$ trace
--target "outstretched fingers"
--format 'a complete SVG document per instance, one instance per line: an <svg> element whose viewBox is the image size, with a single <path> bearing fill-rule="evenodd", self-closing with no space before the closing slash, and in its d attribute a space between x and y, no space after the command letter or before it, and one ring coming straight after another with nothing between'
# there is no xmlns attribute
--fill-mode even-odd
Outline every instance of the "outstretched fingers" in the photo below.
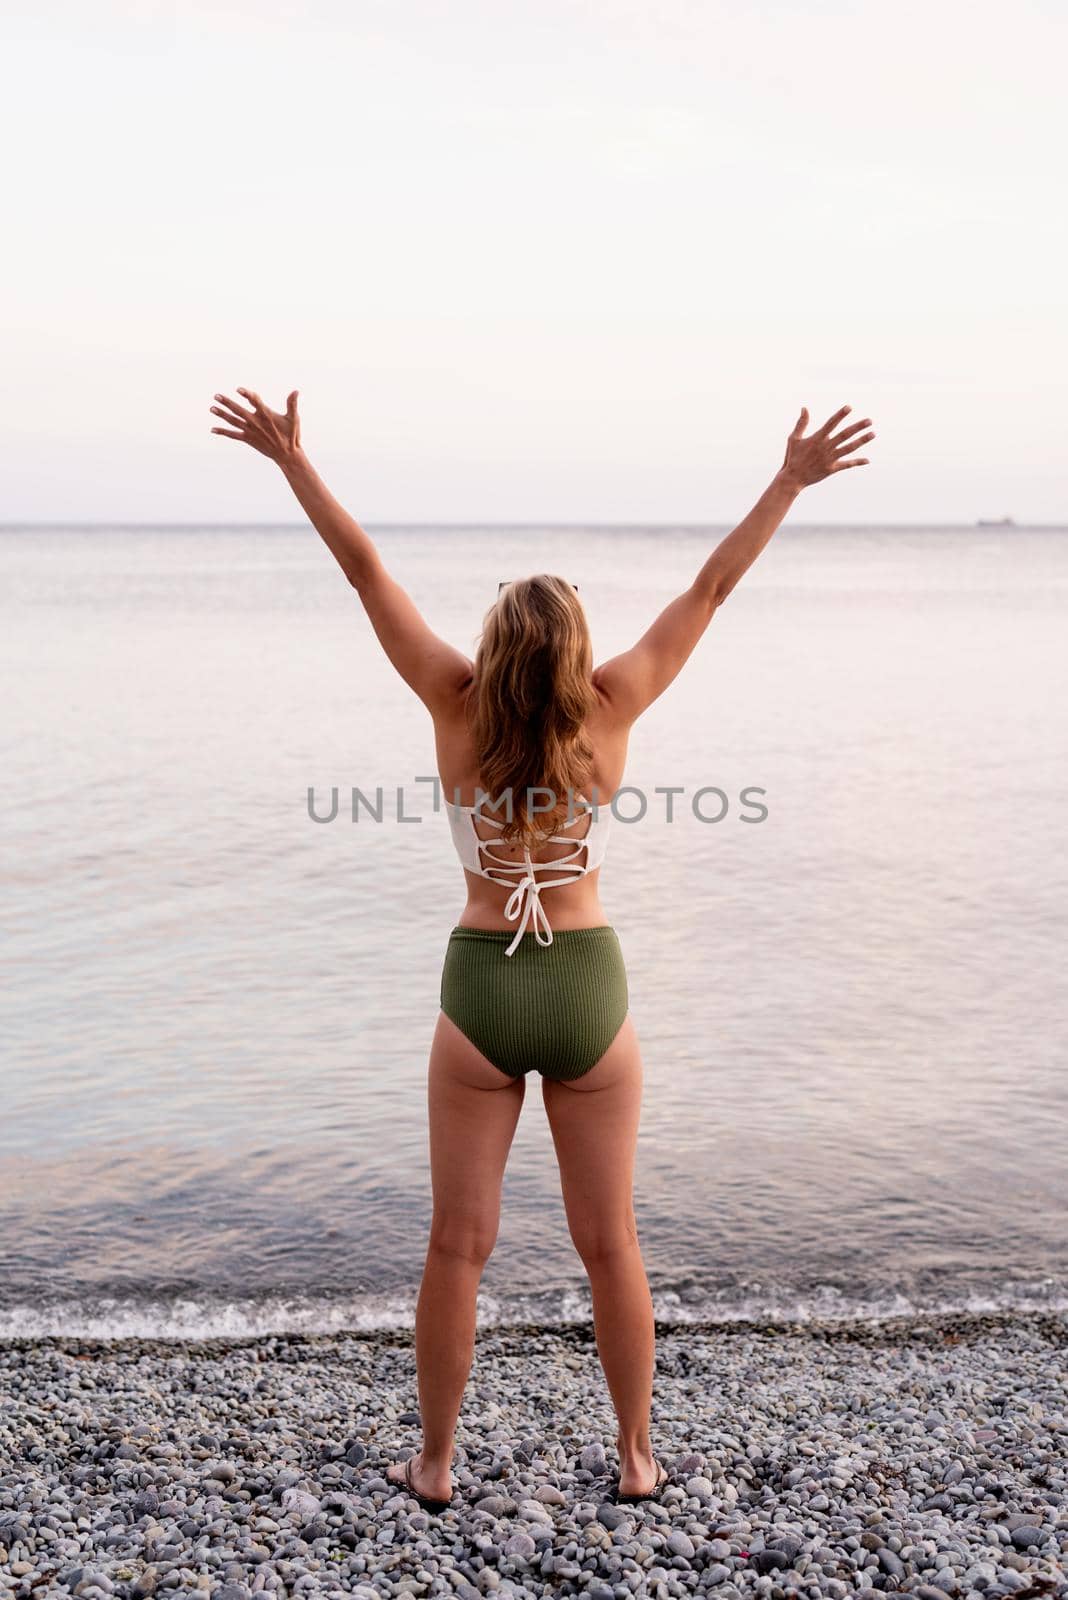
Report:
<svg viewBox="0 0 1068 1600"><path fill-rule="evenodd" d="M253 413L234 401L228 396L217 392L213 398L227 409L235 419L247 422L252 420ZM217 409L212 406L212 410Z"/></svg>
<svg viewBox="0 0 1068 1600"><path fill-rule="evenodd" d="M874 431L870 431L840 446L836 451L836 455L842 456L854 450L864 444L868 442L875 437ZM830 444L835 445L838 441L832 440Z"/></svg>
<svg viewBox="0 0 1068 1600"><path fill-rule="evenodd" d="M822 438L827 438L843 417L851 411L849 404L841 407L818 429L813 437Z"/></svg>
<svg viewBox="0 0 1068 1600"><path fill-rule="evenodd" d="M853 458L840 460L830 468L830 475L847 468L870 464L868 458Z"/></svg>
<svg viewBox="0 0 1068 1600"><path fill-rule="evenodd" d="M801 437L808 422L809 414L806 407L802 407L800 414L789 437L793 440Z"/></svg>
<svg viewBox="0 0 1068 1600"><path fill-rule="evenodd" d="M863 429L871 427L871 418L865 418L849 427L843 429L828 440L833 446L837 446Z"/></svg>
<svg viewBox="0 0 1068 1600"><path fill-rule="evenodd" d="M230 424L239 429L245 429L249 423L241 416L232 414L224 408L217 406L211 406L210 411L222 421Z"/></svg>

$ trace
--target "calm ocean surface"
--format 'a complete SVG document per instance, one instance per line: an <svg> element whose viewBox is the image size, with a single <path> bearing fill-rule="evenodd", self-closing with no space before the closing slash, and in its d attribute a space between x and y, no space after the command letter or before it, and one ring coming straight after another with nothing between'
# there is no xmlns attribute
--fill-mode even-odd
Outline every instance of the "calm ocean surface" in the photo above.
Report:
<svg viewBox="0 0 1068 1600"><path fill-rule="evenodd" d="M0 653L4 677L3 1064L0 1070L0 1333L239 1331L409 1323L430 1219L424 1077L445 942L464 902L462 875L424 775L434 772L431 722L383 656L355 597L310 528L0 529ZM614 826L601 897L623 944L645 1067L636 1213L659 1316L670 1320L1068 1302L1068 1006L1066 1000L1068 697L1068 529L785 528L719 614L684 673L634 729L627 780L649 798L644 819ZM387 561L441 633L470 650L499 579L550 569L580 585L600 660L626 646L695 573L720 531L678 528L385 528L376 534ZM589 1293L568 1237L538 1079L532 1078L508 1168L499 1243L482 1281L482 1322L585 1318ZM351 788L384 789L385 820L351 820ZM707 785L728 797L721 822L699 821L691 797ZM738 794L763 788L766 820L746 823ZM309 786L324 814L340 789L337 821L310 820ZM682 786L672 824L656 786ZM396 822L397 786L419 823Z"/></svg>

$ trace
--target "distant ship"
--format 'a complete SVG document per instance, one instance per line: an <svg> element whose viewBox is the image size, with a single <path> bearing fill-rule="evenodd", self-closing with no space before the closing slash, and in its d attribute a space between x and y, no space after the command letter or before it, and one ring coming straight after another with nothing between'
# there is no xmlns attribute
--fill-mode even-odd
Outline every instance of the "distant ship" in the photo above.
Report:
<svg viewBox="0 0 1068 1600"><path fill-rule="evenodd" d="M997 519L977 519L977 526L982 527L1011 527L1016 525L1013 518L1007 515Z"/></svg>

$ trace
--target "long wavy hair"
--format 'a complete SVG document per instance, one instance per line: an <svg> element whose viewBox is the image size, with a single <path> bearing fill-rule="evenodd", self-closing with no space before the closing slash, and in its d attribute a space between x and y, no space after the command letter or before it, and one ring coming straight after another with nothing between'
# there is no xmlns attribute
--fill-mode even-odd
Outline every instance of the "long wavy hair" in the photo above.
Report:
<svg viewBox="0 0 1068 1600"><path fill-rule="evenodd" d="M597 701L592 683L592 647L585 613L573 585L554 575L540 574L508 583L485 616L474 663L474 675L468 699L468 715L479 765L479 780L502 827L499 838L532 844L540 832L553 831L580 812L575 797L591 782L593 753L584 727ZM511 817L503 799L511 794ZM551 795L527 793L533 790L549 790Z"/></svg>

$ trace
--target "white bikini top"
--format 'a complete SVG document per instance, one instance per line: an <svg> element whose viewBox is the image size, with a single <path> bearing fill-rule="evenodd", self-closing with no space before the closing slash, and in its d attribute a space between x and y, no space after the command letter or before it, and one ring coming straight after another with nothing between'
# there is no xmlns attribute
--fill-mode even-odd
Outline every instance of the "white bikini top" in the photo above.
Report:
<svg viewBox="0 0 1068 1600"><path fill-rule="evenodd" d="M453 840L462 864L467 871L514 888L503 909L508 920L520 919L517 931L505 954L511 957L530 923L538 943L546 947L553 942L552 929L540 900L541 891L571 883L600 867L605 857L611 811L606 805L577 810L572 820L559 825L568 830L589 814L589 826L582 838L554 833L539 835L541 842L573 845L571 853L548 861L534 861L524 843L522 860L503 859L490 848L498 841L481 839L475 827L475 816L502 830L505 824L478 807L458 806L445 800ZM564 874L548 881L538 880L538 871ZM576 800L589 807L589 803L581 794Z"/></svg>

